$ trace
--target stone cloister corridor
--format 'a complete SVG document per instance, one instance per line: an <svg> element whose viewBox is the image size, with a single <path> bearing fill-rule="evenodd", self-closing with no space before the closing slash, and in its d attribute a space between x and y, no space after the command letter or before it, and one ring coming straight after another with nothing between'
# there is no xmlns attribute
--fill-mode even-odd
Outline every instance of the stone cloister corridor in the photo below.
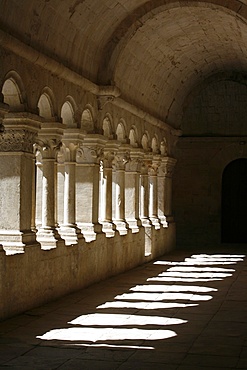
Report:
<svg viewBox="0 0 247 370"><path fill-rule="evenodd" d="M1 368L52 368L79 368L82 360L84 368L126 369L152 367L177 369L194 368L246 368L246 298L245 294L247 233L246 229L247 187L247 0L0 0L0 298ZM47 362L37 360L43 354Z"/></svg>

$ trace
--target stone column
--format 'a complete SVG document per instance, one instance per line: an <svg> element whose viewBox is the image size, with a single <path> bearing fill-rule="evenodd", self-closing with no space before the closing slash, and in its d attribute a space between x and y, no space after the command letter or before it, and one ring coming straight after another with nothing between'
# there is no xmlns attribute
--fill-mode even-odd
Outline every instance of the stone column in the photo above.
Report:
<svg viewBox="0 0 247 370"><path fill-rule="evenodd" d="M43 123L41 131L38 136L38 140L37 140L42 158L42 216L41 227L38 229L37 238L41 245L42 249L51 249L63 244L63 242L57 231L56 212L56 187L57 183L56 179L57 175L56 158L61 145L61 141L64 125L57 123Z"/></svg>
<svg viewBox="0 0 247 370"><path fill-rule="evenodd" d="M158 202L157 175L158 168L160 163L159 156L154 156L148 170L149 180L149 217L153 226L156 228L154 229L160 229L160 224L158 218L158 206L157 208Z"/></svg>
<svg viewBox="0 0 247 370"><path fill-rule="evenodd" d="M161 163L158 169L157 179L158 183L158 216L161 223L164 228L165 228L169 225L168 224L166 220L165 201L165 199L166 193L165 195L166 187L166 181L165 177L166 171L166 164L167 158L165 157L161 157Z"/></svg>
<svg viewBox="0 0 247 370"><path fill-rule="evenodd" d="M101 220L103 227L103 232L105 232L107 237L114 237L116 228L112 220L112 201L113 197L112 184L113 161L117 150L117 144L109 142L106 145L104 149L104 153L102 161L103 168L102 166L101 191L101 203L100 201Z"/></svg>
<svg viewBox="0 0 247 370"><path fill-rule="evenodd" d="M99 222L99 177L100 161L102 158L103 150L106 140L100 135L87 135L84 139L77 152L76 182L76 191L77 195L76 208L76 219L78 227L80 228L86 241L89 242L95 240L97 234L102 232L102 226Z"/></svg>
<svg viewBox="0 0 247 370"><path fill-rule="evenodd" d="M119 232L121 236L127 234L127 226L125 218L125 166L129 159L129 151L123 146L119 148L119 149L114 158L113 163L113 185L114 189L113 194L114 216L114 220L113 221L116 226L116 228Z"/></svg>
<svg viewBox="0 0 247 370"><path fill-rule="evenodd" d="M33 209L36 205L32 203L34 199L33 193L34 167L34 153L33 148L40 125L40 121L39 117L26 112L20 113L6 113L6 105L0 102L0 125L1 129L0 136L0 243L8 253L15 253L22 252L26 246L37 244L36 239L36 235L33 229Z"/></svg>
<svg viewBox="0 0 247 370"><path fill-rule="evenodd" d="M64 212L63 223L60 227L59 232L61 236L65 241L65 245L70 245L77 244L82 238L81 230L77 227L76 222L76 156L77 150L82 140L77 130L78 129L72 130L67 129L64 135L63 141L65 148L64 176Z"/></svg>
<svg viewBox="0 0 247 370"><path fill-rule="evenodd" d="M151 161L146 159L147 160L143 160L141 167L140 180L140 218L143 226L150 225L149 214L149 187L148 172L149 164L151 164Z"/></svg>
<svg viewBox="0 0 247 370"><path fill-rule="evenodd" d="M149 217L149 184L148 171L149 167L151 164L151 160L148 155L146 153L142 162L140 178L140 216L142 224L145 230L145 254L146 256L150 256L152 252L152 228L151 223Z"/></svg>
<svg viewBox="0 0 247 370"><path fill-rule="evenodd" d="M143 152L139 149L131 148L130 151L130 160L126 163L125 172L125 214L126 220L129 226L133 233L139 232L139 229L141 225L139 204L140 192L140 181L141 161L143 156Z"/></svg>
<svg viewBox="0 0 247 370"><path fill-rule="evenodd" d="M172 210L172 178L174 170L175 165L177 161L176 159L168 157L166 157L161 161L163 162L165 171L164 176L164 187L165 191L164 200L164 205L166 220L168 224L174 222Z"/></svg>

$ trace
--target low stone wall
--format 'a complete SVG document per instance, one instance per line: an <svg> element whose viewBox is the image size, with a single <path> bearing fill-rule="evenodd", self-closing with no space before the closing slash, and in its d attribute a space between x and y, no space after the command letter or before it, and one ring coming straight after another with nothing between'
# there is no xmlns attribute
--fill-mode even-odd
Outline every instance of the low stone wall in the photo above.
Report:
<svg viewBox="0 0 247 370"><path fill-rule="evenodd" d="M175 224L171 224L166 228L162 227L158 230L151 226L152 239L151 237L151 253L145 256L145 230L142 226L138 233L133 233L129 230L127 234L121 236L117 232L113 238L106 238L105 234L98 234L96 241L89 243L84 242L80 245L70 246L69 247L63 246L49 250L43 250L37 246L31 246L26 248L24 253L19 254L7 255L2 248L0 254L0 320L4 319L38 306L52 300L74 291L84 288L92 284L135 267L160 256L172 249L175 245Z"/></svg>

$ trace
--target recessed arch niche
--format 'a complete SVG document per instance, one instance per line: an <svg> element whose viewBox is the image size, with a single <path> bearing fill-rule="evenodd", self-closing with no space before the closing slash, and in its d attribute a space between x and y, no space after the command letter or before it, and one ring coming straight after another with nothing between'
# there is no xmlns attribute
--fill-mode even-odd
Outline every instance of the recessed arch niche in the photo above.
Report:
<svg viewBox="0 0 247 370"><path fill-rule="evenodd" d="M222 177L222 191L221 214L221 241L224 243L247 243L247 230L246 226L247 204L247 158L240 158L229 163L224 169Z"/></svg>

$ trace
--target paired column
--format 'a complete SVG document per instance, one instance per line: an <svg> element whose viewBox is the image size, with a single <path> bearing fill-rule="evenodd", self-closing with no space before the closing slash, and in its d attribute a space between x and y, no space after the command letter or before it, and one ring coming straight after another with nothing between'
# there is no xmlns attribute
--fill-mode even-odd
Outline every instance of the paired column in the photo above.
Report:
<svg viewBox="0 0 247 370"><path fill-rule="evenodd" d="M126 235L128 230L125 220L125 166L129 159L129 151L123 146L119 148L117 153L114 158L113 163L113 200L114 222L118 231L119 231L120 235Z"/></svg>
<svg viewBox="0 0 247 370"><path fill-rule="evenodd" d="M0 124L1 128L0 137L0 243L9 254L12 250L22 252L26 246L36 244L36 235L33 229L33 208L35 207L33 194L34 166L34 155L33 148L40 125L40 121L39 117L26 112L20 113L7 113L7 108L6 104L0 103Z"/></svg>
<svg viewBox="0 0 247 370"><path fill-rule="evenodd" d="M112 205L113 195L113 188L112 186L113 178L112 174L113 170L113 160L114 160L118 145L112 141L113 142L108 142L104 149L102 161L101 181L100 192L101 197L100 198L100 206L99 204L101 218L101 222L103 226L103 232L105 232L107 237L114 237L116 228L114 222L113 224L112 215L113 209Z"/></svg>
<svg viewBox="0 0 247 370"><path fill-rule="evenodd" d="M94 134L96 135L87 135L84 139L77 152L76 183L76 191L77 195L76 208L76 223L81 230L87 242L95 240L97 234L102 232L102 226L99 222L99 191L100 169L100 162L102 158L104 145L106 141L103 136Z"/></svg>
<svg viewBox="0 0 247 370"><path fill-rule="evenodd" d="M133 233L139 232L139 229L141 225L139 204L140 192L140 176L143 153L140 149L130 148L130 160L126 163L125 170L125 217L129 227Z"/></svg>
<svg viewBox="0 0 247 370"><path fill-rule="evenodd" d="M177 161L176 159L169 157L165 157L162 160L164 175L163 183L164 193L164 198L162 207L164 207L164 213L166 220L167 224L174 222L172 210L172 178L174 170L175 165Z"/></svg>
<svg viewBox="0 0 247 370"><path fill-rule="evenodd" d="M157 174L160 163L160 159L159 156L153 156L153 157L148 169L149 181L149 217L152 224L155 228L156 229L160 229L160 225L158 217L158 189Z"/></svg>
<svg viewBox="0 0 247 370"><path fill-rule="evenodd" d="M143 226L147 226L150 225L149 214L149 184L148 173L149 165L151 161L146 159L144 160L143 160L141 165L140 182L140 218Z"/></svg>
<svg viewBox="0 0 247 370"><path fill-rule="evenodd" d="M64 171L63 195L63 223L60 225L59 232L61 236L65 241L65 245L70 245L77 244L82 238L81 230L77 227L76 222L76 156L77 150L82 140L79 133L75 130L71 130L67 129L64 135L63 141L65 154Z"/></svg>
<svg viewBox="0 0 247 370"><path fill-rule="evenodd" d="M61 140L64 126L59 123L52 123L52 130L50 123L43 123L41 130L38 136L38 143L40 152L42 159L42 207L41 214L42 212L41 226L38 230L37 234L37 238L41 245L42 249L50 249L55 248L63 242L57 231L56 212L56 194L57 176L56 157L61 145Z"/></svg>

